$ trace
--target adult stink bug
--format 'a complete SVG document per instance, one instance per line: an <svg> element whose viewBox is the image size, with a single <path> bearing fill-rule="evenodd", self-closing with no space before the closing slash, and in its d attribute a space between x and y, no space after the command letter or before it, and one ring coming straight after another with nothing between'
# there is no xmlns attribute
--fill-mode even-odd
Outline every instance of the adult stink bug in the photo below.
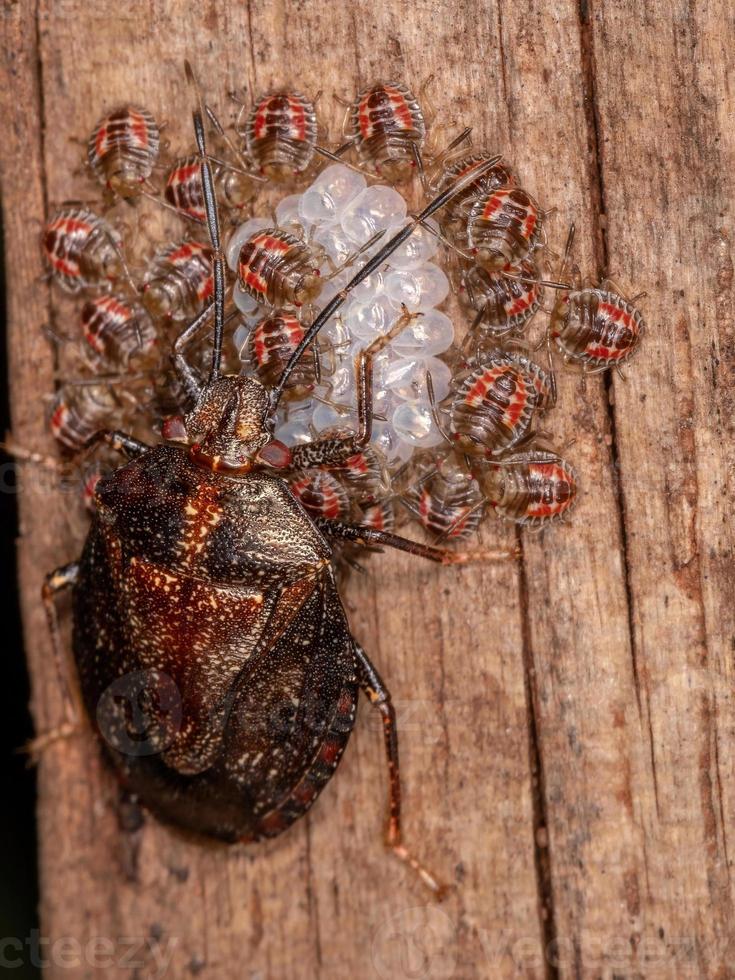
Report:
<svg viewBox="0 0 735 980"><path fill-rule="evenodd" d="M305 333L272 391L255 378L221 375L225 290L224 265L212 171L206 151L200 99L193 114L214 265L214 299L181 334L174 345L173 363L195 407L163 429L183 445L149 446L119 431L98 431L87 446L104 443L129 457L128 464L99 480L95 490L96 512L80 559L50 574L43 589L60 664L53 593L73 584L73 648L84 703L122 780L157 817L181 828L233 843L278 835L309 808L335 770L354 724L358 692L362 690L381 713L390 780L388 846L437 893L439 882L406 850L401 838L400 796L395 715L387 689L349 628L332 571L332 541L395 547L447 565L467 561L470 555L427 546L372 528L309 517L278 472L334 465L355 455L370 440L372 351L369 347L358 356L359 431L288 448L271 437L278 401L300 357L356 285L368 277L425 220L452 197L446 190L396 236L327 304ZM185 358L187 344L208 326L212 311L215 325L209 379L203 380ZM145 696L149 726L143 747L128 709L136 696ZM471 556L504 560L510 553L486 550Z"/></svg>

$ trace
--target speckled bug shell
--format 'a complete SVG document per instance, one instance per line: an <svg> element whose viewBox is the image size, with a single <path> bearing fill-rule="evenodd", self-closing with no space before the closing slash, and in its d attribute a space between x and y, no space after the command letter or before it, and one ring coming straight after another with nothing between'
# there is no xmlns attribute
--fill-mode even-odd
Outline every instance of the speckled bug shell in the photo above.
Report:
<svg viewBox="0 0 735 980"><path fill-rule="evenodd" d="M353 727L358 689L354 645L335 584L331 550L283 480L263 472L235 478L198 467L185 447L157 446L97 483L96 509L73 594L74 621L73 648L84 702L105 748L129 790L138 794L157 818L189 831L230 842L254 840L279 834L311 806L335 770ZM146 696L146 728L143 738L129 709Z"/></svg>
<svg viewBox="0 0 735 980"><path fill-rule="evenodd" d="M59 390L52 404L49 419L49 425L52 435L64 449L76 452L82 449L85 443L96 431L113 423L118 424L120 420L121 405L113 393L110 385L101 384L66 385Z"/></svg>
<svg viewBox="0 0 735 980"><path fill-rule="evenodd" d="M532 418L539 405L538 372L529 373L521 358L499 351L495 351L483 356L481 364L475 367L461 381L450 406L450 433L458 448L470 456L492 457L513 448L528 432Z"/></svg>
<svg viewBox="0 0 735 980"><path fill-rule="evenodd" d="M574 469L568 462L552 453L538 450L520 454L516 461L512 455L505 459L502 464L488 468L483 480L484 489L498 516L518 524L539 527L562 519L574 505L577 495L577 477Z"/></svg>
<svg viewBox="0 0 735 980"><path fill-rule="evenodd" d="M86 341L102 362L112 367L127 368L131 363L140 368L151 365L159 359L158 333L148 312L138 304L116 296L103 296L87 301L83 307L80 315L82 331Z"/></svg>
<svg viewBox="0 0 735 980"><path fill-rule="evenodd" d="M255 233L241 248L238 260L238 282L241 288L257 301L271 307L299 307L312 302L317 298L323 287L314 253L303 241L284 231L272 227Z"/></svg>
<svg viewBox="0 0 735 980"><path fill-rule="evenodd" d="M100 182L120 197L129 198L136 196L151 174L158 158L160 143L159 128L151 114L145 109L137 106L127 105L115 110L100 120L95 127L88 141L87 154L88 164Z"/></svg>
<svg viewBox="0 0 735 980"><path fill-rule="evenodd" d="M385 460L379 449L369 444L340 463L326 468L336 475L346 487L352 500L357 502L369 500L385 494L390 486ZM338 426L321 430L318 438L338 440L347 438L352 434L352 430Z"/></svg>
<svg viewBox="0 0 735 980"><path fill-rule="evenodd" d="M350 512L350 500L344 485L331 473L321 469L305 470L291 479L290 484L292 493L312 518L326 518L332 520L346 519Z"/></svg>
<svg viewBox="0 0 735 980"><path fill-rule="evenodd" d="M484 499L478 483L470 473L450 457L444 460L414 486L409 488L404 498L413 516L427 532L439 540L459 541L466 538L475 532L482 519Z"/></svg>
<svg viewBox="0 0 735 980"><path fill-rule="evenodd" d="M583 365L588 371L595 372L621 365L633 354L640 342L644 327L643 315L627 300L612 292L596 288L587 288L562 293L557 300L552 316L551 334L555 339L560 351L570 360Z"/></svg>
<svg viewBox="0 0 735 980"><path fill-rule="evenodd" d="M314 104L300 93L277 92L261 96L251 110L243 133L248 154L259 171L274 182L285 182L303 173L308 167L313 157L317 136L317 123Z"/></svg>
<svg viewBox="0 0 735 980"><path fill-rule="evenodd" d="M424 145L426 134L426 127L422 111L414 95L403 84L393 82L386 84L376 84L362 91L355 100L349 112L350 130L346 135L354 139L361 160L383 177L396 184L403 183L410 179L415 171L416 164L414 150L420 151Z"/></svg>
<svg viewBox="0 0 735 980"><path fill-rule="evenodd" d="M155 253L145 277L143 288L143 303L151 315L158 318L178 320L193 318L213 293L212 262L212 252L210 247L192 239L186 239L175 243L165 245Z"/></svg>
<svg viewBox="0 0 735 980"><path fill-rule="evenodd" d="M205 223L205 211L199 160L196 155L178 159L168 173L164 193L165 200L183 216L201 224ZM219 165L213 165L213 170L216 194L220 208L238 212L247 206L254 197L252 183L247 176L235 170Z"/></svg>
<svg viewBox="0 0 735 980"><path fill-rule="evenodd" d="M498 163L471 183L454 197L443 210L442 226L446 234L459 246L466 246L468 221L475 202L479 199L502 187L509 187L517 185L518 181L516 174L502 158ZM443 190L448 188L460 179L471 169L494 158L496 154L478 151L465 154L445 165L438 183L438 189Z"/></svg>
<svg viewBox="0 0 735 980"><path fill-rule="evenodd" d="M268 387L275 387L291 355L305 334L305 327L294 314L283 310L276 310L270 315L257 322L247 337L248 357L259 379ZM317 348L311 348L302 355L291 376L288 387L284 391L284 396L287 400L298 401L308 396L314 389L317 377Z"/></svg>
<svg viewBox="0 0 735 980"><path fill-rule="evenodd" d="M460 302L477 314L475 328L477 338L481 339L484 334L498 337L509 334L521 334L539 309L543 296L543 288L538 284L539 271L532 259L527 258L517 267L508 265L498 272L489 272L476 264L465 269L462 275L462 287L459 294ZM530 282L511 277L519 275Z"/></svg>
<svg viewBox="0 0 735 980"><path fill-rule="evenodd" d="M537 202L521 187L502 187L494 190L476 199L470 211L467 228L467 243L478 264L489 271L497 271L508 265L517 266L535 249L540 245L542 215Z"/></svg>
<svg viewBox="0 0 735 980"><path fill-rule="evenodd" d="M117 232L103 219L84 207L73 205L64 205L56 212L45 226L42 236L42 249L54 281L66 291L73 294L86 290L107 289L123 275L124 269L120 248L121 239Z"/></svg>

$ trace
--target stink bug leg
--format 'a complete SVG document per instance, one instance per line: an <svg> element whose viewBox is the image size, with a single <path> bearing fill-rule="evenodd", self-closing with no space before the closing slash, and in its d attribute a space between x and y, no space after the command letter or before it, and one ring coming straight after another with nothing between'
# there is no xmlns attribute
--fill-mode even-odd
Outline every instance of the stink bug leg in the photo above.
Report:
<svg viewBox="0 0 735 980"><path fill-rule="evenodd" d="M401 820L401 794L396 717L390 694L376 670L359 644L355 644L355 650L358 666L358 679L361 688L372 704L380 711L388 770L389 786L388 818L385 836L385 843L398 858L410 866L440 902L447 894L447 886L440 883L431 872L412 855L403 844Z"/></svg>
<svg viewBox="0 0 735 980"><path fill-rule="evenodd" d="M79 726L79 716L69 680L69 672L66 658L62 649L56 600L57 595L75 584L79 575L79 562L71 562L56 569L46 576L42 590L42 596L52 647L56 674L63 701L63 721L56 727L38 736L24 747L34 762L48 746L75 733Z"/></svg>

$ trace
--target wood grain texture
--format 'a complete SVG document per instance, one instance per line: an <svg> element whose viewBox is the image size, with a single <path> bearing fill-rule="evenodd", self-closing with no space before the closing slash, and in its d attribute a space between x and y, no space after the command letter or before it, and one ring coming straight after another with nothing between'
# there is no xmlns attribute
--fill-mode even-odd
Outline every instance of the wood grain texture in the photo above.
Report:
<svg viewBox="0 0 735 980"><path fill-rule="evenodd" d="M386 786L378 725L365 706L341 769L312 813L280 840L247 849L206 848L181 839L149 819L132 831L121 815L117 791L89 735L50 748L39 767L43 936L75 939L81 951L74 975L130 976L122 957L138 958L140 976L284 978L735 977L731 840L735 812L733 666L735 615L732 599L735 340L733 318L733 14L725 0L650 2L417 0L409 6L375 0L227 3L50 1L3 4L3 139L0 150L9 293L11 387L14 435L24 446L52 452L43 421L42 393L53 390L55 364L41 326L65 311L42 280L36 232L50 204L85 192L74 135L86 135L104 107L137 100L168 121L174 145L188 145L188 109L180 65L189 56L211 94L292 82L322 98L335 135L341 111L330 100L382 76L418 83L432 73L439 120L473 126L476 140L509 155L533 193L559 209L551 224L552 245L561 248L569 219L578 225L577 259L586 275L609 272L630 293L644 288L648 333L626 381L563 375L553 427L582 473L584 495L569 528L521 538L523 557L517 566L446 570L425 567L404 555L381 555L347 594L354 631L386 678L399 710L407 838L429 864L458 885L446 903L436 907L379 845ZM38 593L44 572L78 554L84 526L74 504L48 480L26 471L21 499L20 575L36 725L45 731L61 710ZM483 540L510 543L513 532L487 524ZM56 961L48 976L71 974Z"/></svg>

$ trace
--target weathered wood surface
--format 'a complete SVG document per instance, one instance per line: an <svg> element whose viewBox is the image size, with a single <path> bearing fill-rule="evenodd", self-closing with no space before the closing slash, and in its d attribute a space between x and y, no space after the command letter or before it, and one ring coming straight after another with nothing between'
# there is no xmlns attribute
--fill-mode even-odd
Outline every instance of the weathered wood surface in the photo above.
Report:
<svg viewBox="0 0 735 980"><path fill-rule="evenodd" d="M340 771L313 812L281 840L250 849L205 848L183 841L149 819L134 833L120 828L115 787L87 736L49 749L39 769L43 936L72 942L50 958L49 976L70 975L58 957L80 955L74 975L130 975L121 958L138 958L141 976L274 977L735 977L731 840L735 805L733 671L733 382L732 205L735 168L732 86L733 13L727 2L530 0L303 3L28 2L4 4L2 185L9 286L11 380L15 435L25 446L50 450L39 397L53 388L54 358L41 330L53 302L41 274L35 233L49 203L66 199L80 150L67 137L87 133L102 106L135 99L168 118L178 138L189 124L180 64L188 55L212 92L291 81L310 91L341 94L382 75L418 81L434 72L437 109L513 159L531 190L560 209L551 236L559 248L569 217L577 222L579 262L588 274L607 271L633 291L645 288L648 334L626 382L564 375L553 429L569 441L586 490L571 527L523 539L518 567L437 570L400 555L382 555L349 593L354 629L388 681L401 711L407 837L431 865L458 883L447 903L436 907L379 846L386 784L378 730L366 707ZM38 595L42 572L77 555L82 529L73 506L46 481L27 476L21 502L20 568L35 720L42 731L58 719L59 703ZM485 540L511 541L512 533L488 525Z"/></svg>

